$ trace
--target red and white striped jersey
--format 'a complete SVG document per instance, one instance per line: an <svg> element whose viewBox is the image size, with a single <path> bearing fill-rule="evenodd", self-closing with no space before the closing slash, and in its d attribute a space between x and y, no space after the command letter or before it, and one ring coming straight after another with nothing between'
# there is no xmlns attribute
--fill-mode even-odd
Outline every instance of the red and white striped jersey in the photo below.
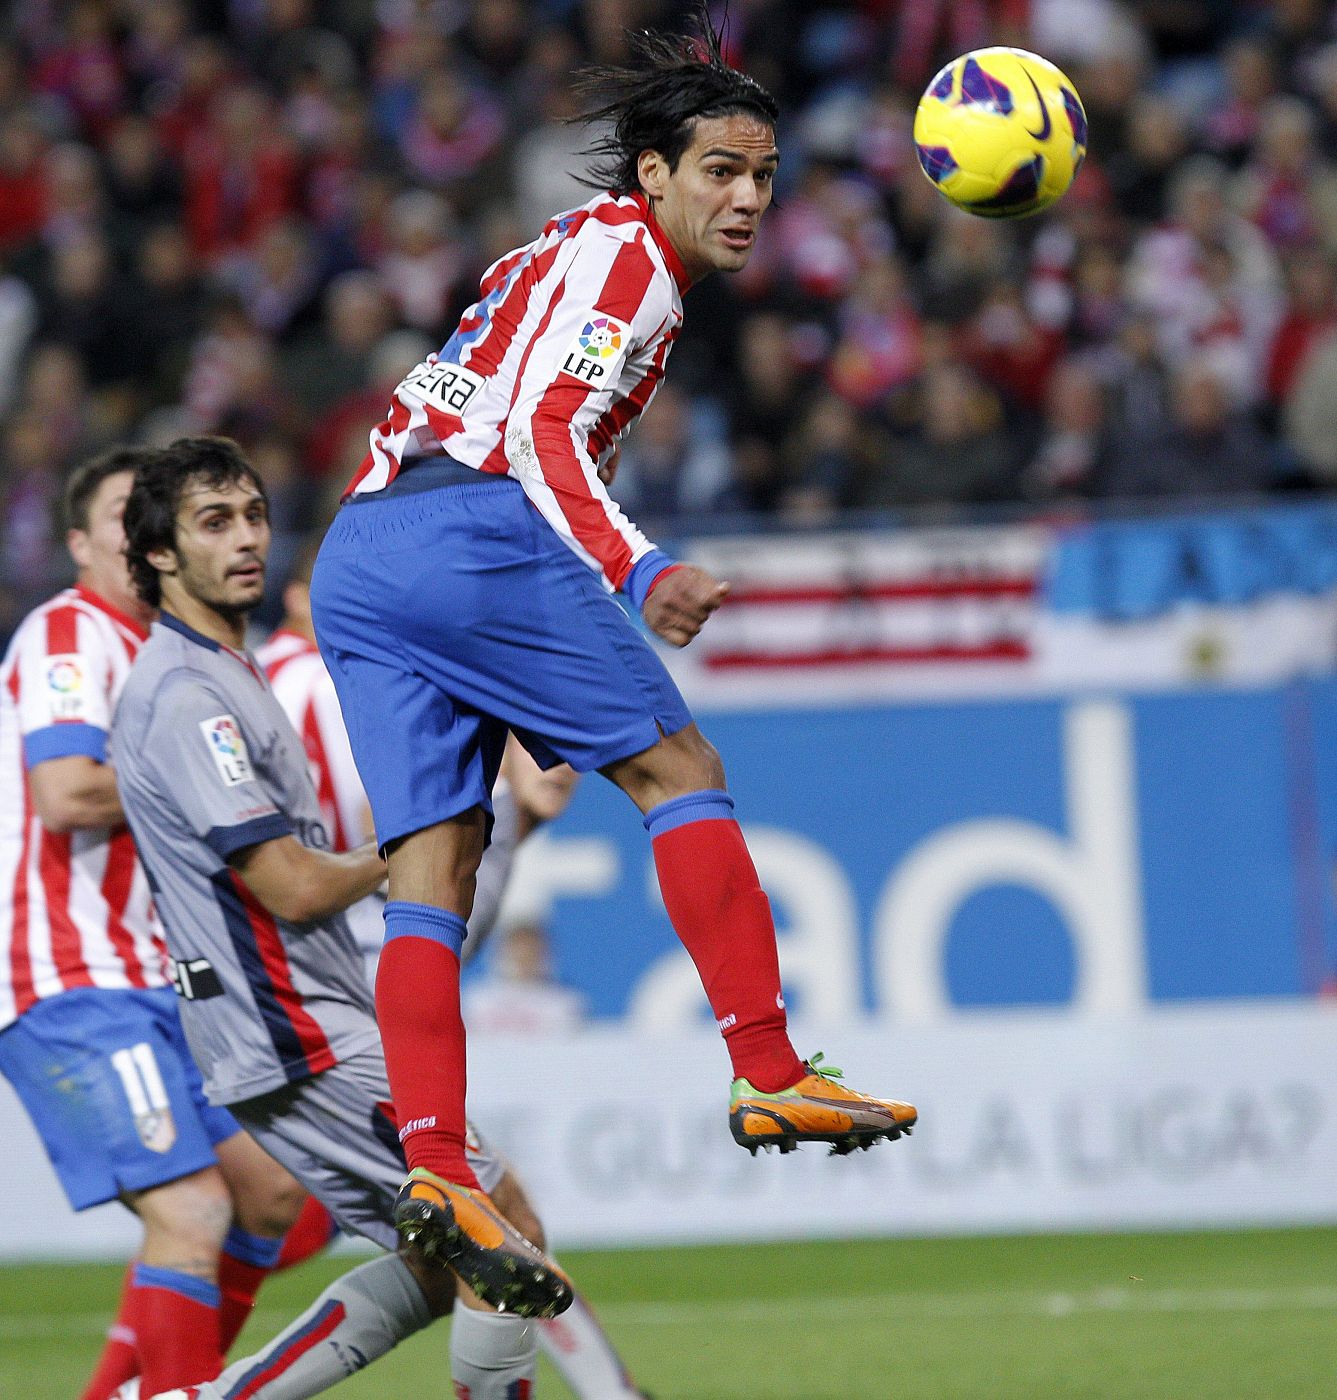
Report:
<svg viewBox="0 0 1337 1400"><path fill-rule="evenodd" d="M78 586L61 593L25 617L0 664L0 1028L9 1024L37 1001L80 986L115 990L167 986L165 951L146 878L127 827L57 833L44 828L32 806L27 770L43 761L79 753L104 762L111 714L146 631L92 592Z"/></svg>
<svg viewBox="0 0 1337 1400"><path fill-rule="evenodd" d="M361 781L356 768L334 685L315 643L292 631L279 629L255 653L269 680L275 695L302 740L310 766L313 783L334 851L349 851L369 838L369 809Z"/></svg>
<svg viewBox="0 0 1337 1400"><path fill-rule="evenodd" d="M573 551L600 574L609 589L621 589L634 564L654 547L611 499L596 472L652 398L682 321L681 294L689 283L680 260L657 225L643 196L604 194L550 221L537 240L497 261L482 280L481 295L442 350L411 370L395 391L387 418L371 434L370 449L347 494L379 491L418 456L446 454L463 465L517 478L534 504Z"/></svg>

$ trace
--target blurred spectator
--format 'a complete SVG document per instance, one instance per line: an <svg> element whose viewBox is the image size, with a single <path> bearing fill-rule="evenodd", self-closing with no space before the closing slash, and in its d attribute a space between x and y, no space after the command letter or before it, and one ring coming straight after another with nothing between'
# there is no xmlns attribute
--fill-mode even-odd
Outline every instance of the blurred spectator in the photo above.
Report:
<svg viewBox="0 0 1337 1400"><path fill-rule="evenodd" d="M892 391L915 377L920 369L919 321L901 265L889 256L870 261L861 271L838 316L839 336L830 364L830 383L836 392L859 409L872 409Z"/></svg>
<svg viewBox="0 0 1337 1400"><path fill-rule="evenodd" d="M295 344L285 357L285 378L311 421L319 420L334 403L366 386L371 352L394 325L392 306L378 277L368 271L351 271L338 275L325 290L322 321Z"/></svg>
<svg viewBox="0 0 1337 1400"><path fill-rule="evenodd" d="M1166 216L1168 189L1173 173L1190 149L1190 135L1187 121L1178 107L1165 98L1145 93L1137 98L1130 110L1126 145L1111 155L1106 165L1110 185L1120 209L1128 218L1141 223L1157 223Z"/></svg>
<svg viewBox="0 0 1337 1400"><path fill-rule="evenodd" d="M1197 497L1234 494L1266 490L1278 472L1277 455L1251 420L1233 405L1231 391L1208 357L1187 360L1172 377L1171 422L1164 434L1145 442L1116 441L1109 470L1101 484L1102 495L1120 498L1180 496Z"/></svg>
<svg viewBox="0 0 1337 1400"><path fill-rule="evenodd" d="M929 365L921 382L922 416L918 432L890 447L885 461L863 487L857 504L872 507L991 502L1015 497L1019 488L1018 471L1004 433L1003 407L997 395L963 364L950 362Z"/></svg>
<svg viewBox="0 0 1337 1400"><path fill-rule="evenodd" d="M1302 464L1324 485L1330 488L1337 485L1337 332L1331 331L1317 340L1297 375L1283 409L1283 420L1286 440L1299 456Z"/></svg>
<svg viewBox="0 0 1337 1400"><path fill-rule="evenodd" d="M221 90L210 105L208 123L196 134L186 154L186 219L197 251L211 260L251 248L267 228L296 209L298 169L294 149L277 123L272 102L259 87L251 86Z"/></svg>
<svg viewBox="0 0 1337 1400"><path fill-rule="evenodd" d="M587 1016L582 995L558 983L553 976L547 932L538 923L518 923L499 931L494 940L491 975L467 983L462 996L462 1011L471 1033L524 1035L564 1035L579 1029Z"/></svg>
<svg viewBox="0 0 1337 1400"><path fill-rule="evenodd" d="M395 198L387 213L388 246L375 266L401 318L410 326L434 332L444 332L453 295L465 272L465 250L455 238L455 221L449 204L441 196L425 191L409 191Z"/></svg>
<svg viewBox="0 0 1337 1400"><path fill-rule="evenodd" d="M1057 365L1048 383L1043 424L1038 451L1023 475L1027 494L1042 500L1091 495L1109 471L1108 412L1104 387L1092 361L1072 357Z"/></svg>
<svg viewBox="0 0 1337 1400"><path fill-rule="evenodd" d="M1276 406L1288 399L1296 379L1305 367L1313 349L1337 327L1337 270L1332 257L1316 250L1299 252L1286 267L1288 295L1285 315L1276 332L1269 351L1266 382L1269 400Z"/></svg>
<svg viewBox="0 0 1337 1400"><path fill-rule="evenodd" d="M703 406L694 411L691 398L674 380L663 380L620 454L615 490L616 497L633 515L655 520L706 513L725 502L730 485L730 462L715 422L719 415Z"/></svg>
<svg viewBox="0 0 1337 1400"><path fill-rule="evenodd" d="M812 369L804 364L790 323L779 313L758 312L749 317L741 327L736 380L727 404L730 440L734 459L734 495L739 508L750 511L777 510L784 489L786 468L782 454L819 382Z"/></svg>
<svg viewBox="0 0 1337 1400"><path fill-rule="evenodd" d="M1296 98L1275 98L1264 108L1256 146L1236 183L1235 200L1243 212L1260 229L1274 247L1295 248L1322 240L1330 251L1337 252L1337 170L1318 150L1315 139L1317 123L1311 108Z"/></svg>

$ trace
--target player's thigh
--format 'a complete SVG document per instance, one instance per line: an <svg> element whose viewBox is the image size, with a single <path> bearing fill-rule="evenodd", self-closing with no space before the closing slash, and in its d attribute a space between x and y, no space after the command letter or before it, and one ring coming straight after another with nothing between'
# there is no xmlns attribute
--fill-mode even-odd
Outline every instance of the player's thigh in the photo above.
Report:
<svg viewBox="0 0 1337 1400"><path fill-rule="evenodd" d="M392 1209L407 1168L395 1125L383 1057L378 1051L351 1056L330 1069L294 1085L233 1105L234 1115L256 1142L327 1208L335 1222L346 1231L362 1235L391 1251L399 1242L392 1223Z"/></svg>
<svg viewBox="0 0 1337 1400"><path fill-rule="evenodd" d="M0 1035L0 1071L12 1084L37 1129L72 1207L79 1210L122 1196L132 1196L215 1166L215 1144L238 1129L228 1113L205 1104L198 1073L181 1034L174 993L77 989L39 1003Z"/></svg>

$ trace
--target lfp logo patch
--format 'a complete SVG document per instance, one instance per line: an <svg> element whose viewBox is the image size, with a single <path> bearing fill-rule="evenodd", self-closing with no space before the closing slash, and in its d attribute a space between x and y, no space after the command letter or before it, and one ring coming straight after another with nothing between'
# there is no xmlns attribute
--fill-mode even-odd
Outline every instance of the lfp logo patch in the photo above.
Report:
<svg viewBox="0 0 1337 1400"><path fill-rule="evenodd" d="M87 700L86 678L82 660L78 654L53 654L48 658L46 675L48 700L52 719L58 721L78 720L84 716Z"/></svg>
<svg viewBox="0 0 1337 1400"><path fill-rule="evenodd" d="M594 387L609 385L615 381L617 370L629 344L629 328L613 317L593 312L571 343L561 362L561 370Z"/></svg>
<svg viewBox="0 0 1337 1400"><path fill-rule="evenodd" d="M200 722L199 726L225 784L230 787L253 779L254 775L245 741L235 718L227 713Z"/></svg>
<svg viewBox="0 0 1337 1400"><path fill-rule="evenodd" d="M579 342L585 355L589 357L604 360L614 358L621 348L624 329L618 322L607 317L597 317L587 323L578 337Z"/></svg>

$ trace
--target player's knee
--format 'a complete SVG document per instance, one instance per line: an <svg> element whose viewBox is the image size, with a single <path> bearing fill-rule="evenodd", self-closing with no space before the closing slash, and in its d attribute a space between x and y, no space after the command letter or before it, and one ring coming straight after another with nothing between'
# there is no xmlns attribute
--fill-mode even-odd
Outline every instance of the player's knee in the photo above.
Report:
<svg viewBox="0 0 1337 1400"><path fill-rule="evenodd" d="M270 1238L276 1238L286 1234L296 1221L304 1206L307 1194L303 1187L285 1171L275 1175L275 1179L250 1186L246 1194L234 1201L235 1218L238 1225L249 1233Z"/></svg>
<svg viewBox="0 0 1337 1400"><path fill-rule="evenodd" d="M212 1268L232 1220L232 1204L223 1178L216 1169L210 1169L139 1194L131 1202L143 1222L145 1233L144 1256L148 1263L166 1263L194 1272L207 1261Z"/></svg>

